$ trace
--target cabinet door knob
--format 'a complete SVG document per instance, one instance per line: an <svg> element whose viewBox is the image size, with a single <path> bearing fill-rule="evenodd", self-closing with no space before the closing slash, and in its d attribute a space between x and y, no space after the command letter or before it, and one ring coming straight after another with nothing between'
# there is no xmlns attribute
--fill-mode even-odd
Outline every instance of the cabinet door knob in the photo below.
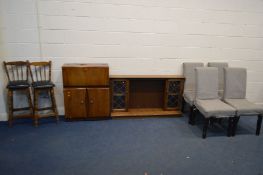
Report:
<svg viewBox="0 0 263 175"><path fill-rule="evenodd" d="M81 100L81 104L85 103L84 102L84 100Z"/></svg>
<svg viewBox="0 0 263 175"><path fill-rule="evenodd" d="M69 97L70 97L70 94L66 95Z"/></svg>
<svg viewBox="0 0 263 175"><path fill-rule="evenodd" d="M90 100L90 103L93 104L95 102L92 100Z"/></svg>

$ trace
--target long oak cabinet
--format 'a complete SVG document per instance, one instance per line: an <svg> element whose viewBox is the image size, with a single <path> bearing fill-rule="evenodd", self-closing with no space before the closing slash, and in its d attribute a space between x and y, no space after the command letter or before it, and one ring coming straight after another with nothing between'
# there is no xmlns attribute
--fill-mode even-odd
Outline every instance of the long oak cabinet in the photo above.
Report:
<svg viewBox="0 0 263 175"><path fill-rule="evenodd" d="M68 119L91 119L129 117L154 116L181 116L181 110L182 98L184 82L184 77L175 75L113 75L109 76L109 68L107 64L64 64L62 68L64 92L65 116Z"/></svg>
<svg viewBox="0 0 263 175"><path fill-rule="evenodd" d="M152 116L181 116L181 110L182 98L184 83L184 77L175 75L110 75L111 85L111 118L124 117L129 117Z"/></svg>

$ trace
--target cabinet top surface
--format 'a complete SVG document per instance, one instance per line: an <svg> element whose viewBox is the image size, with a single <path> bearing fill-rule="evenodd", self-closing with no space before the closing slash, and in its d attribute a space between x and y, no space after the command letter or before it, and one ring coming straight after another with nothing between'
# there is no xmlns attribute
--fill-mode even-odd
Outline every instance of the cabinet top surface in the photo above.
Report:
<svg viewBox="0 0 263 175"><path fill-rule="evenodd" d="M108 64L104 63L87 63L89 64L85 63L66 63L61 67L108 67Z"/></svg>
<svg viewBox="0 0 263 175"><path fill-rule="evenodd" d="M154 78L159 79L165 79L180 78L184 79L185 77L181 75L110 75L111 80L112 79L117 78L115 79L119 78L122 79L120 78L126 79L124 78L131 79L145 79L143 78L147 79L145 78L149 79L148 78L156 79Z"/></svg>

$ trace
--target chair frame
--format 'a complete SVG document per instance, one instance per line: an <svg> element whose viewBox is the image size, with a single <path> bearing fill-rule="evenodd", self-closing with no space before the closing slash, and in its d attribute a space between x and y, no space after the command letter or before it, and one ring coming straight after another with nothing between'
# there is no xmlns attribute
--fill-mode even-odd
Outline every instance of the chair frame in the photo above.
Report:
<svg viewBox="0 0 263 175"><path fill-rule="evenodd" d="M213 124L214 121L220 119L218 120L222 120L223 119L215 116L212 116L206 117L200 112L204 117L204 123L202 133L202 138L205 139L207 135L207 132L209 123ZM232 136L233 126L234 128L234 122L235 116L230 116L225 118L228 118L228 123L227 136L230 137ZM197 107L195 105L195 111L199 111ZM197 93L198 89L196 89L195 93ZM219 99L217 100L220 100L223 104L224 102ZM196 71L199 69L197 68L194 70ZM194 100L197 100L197 96L196 94L196 99ZM205 67L204 68L205 70ZM197 74L196 75L197 77ZM196 83L197 85L197 82Z"/></svg>
<svg viewBox="0 0 263 175"><path fill-rule="evenodd" d="M33 113L34 117L34 124L37 128L39 122L38 122L40 118L48 117L53 116L56 118L56 121L58 124L59 118L56 103L54 92L54 88L52 87L34 88L32 85L33 93L33 99L34 109ZM44 81L48 81L51 82L51 66L52 62L50 61L46 62L30 62L29 64L29 68L32 81L32 84L38 82ZM51 106L49 107L39 108L38 100L39 98L39 93L42 91L47 91L51 100ZM40 114L37 112L41 111L45 111L46 110L51 110L53 111L46 114ZM47 71L46 71L45 67L48 67L48 78L46 75ZM39 73L36 67L39 67L40 71ZM41 72L44 70L44 78ZM36 79L33 78L36 77ZM40 79L37 78L39 77Z"/></svg>
<svg viewBox="0 0 263 175"><path fill-rule="evenodd" d="M188 122L190 125L195 125L195 121L197 109L195 105L194 104L190 105L189 103L190 107L190 112ZM187 103L184 98L183 96L182 100L181 109L182 113L184 112L185 104ZM197 64L195 63L199 64L203 64L201 67L204 67L204 64L202 62L184 62L187 64Z"/></svg>
<svg viewBox="0 0 263 175"><path fill-rule="evenodd" d="M260 112L255 111L255 116L256 114L258 118L257 120L256 129L256 133L255 133L258 137L260 134L260 133L262 122L263 114L259 113ZM237 127L239 120L241 116L246 116L246 114L238 114L240 115L236 115L233 120L232 136L235 136L236 134ZM227 85L226 87L227 80L226 82L226 69L224 69L224 75L225 83L224 81L225 87L224 87L226 90ZM229 99L225 97L225 91L224 92L224 96L223 94L224 100L227 99ZM242 97L238 98L236 98L241 100L244 99L243 100L247 98L240 98ZM233 106L235 108L236 108L237 111L238 109L238 108ZM247 70L246 71L247 73ZM247 74L246 75L247 77ZM246 83L247 85L247 82ZM246 92L245 93L246 95Z"/></svg>
<svg viewBox="0 0 263 175"><path fill-rule="evenodd" d="M25 118L33 118L33 108L31 96L30 87L16 88L8 88L7 86L8 92L7 91L8 115L8 119L9 127L12 127L13 125L13 121L14 119ZM24 81L28 82L29 78L29 71L28 62L23 61L19 61L5 62L6 61L3 62L6 74L8 79L8 83L13 82L20 81L20 78ZM27 100L29 105L28 107L18 108L14 108L14 91L23 91L25 92L27 96ZM25 111L28 110L30 111L30 114L24 114L14 115L14 112L19 111ZM23 78L24 76L23 74L23 70L22 66L24 66L26 69L26 77L25 81ZM11 66L11 68L13 80L11 80L11 74L9 70L8 71L8 66ZM17 76L17 79L14 77ZM20 66L20 71L19 69Z"/></svg>

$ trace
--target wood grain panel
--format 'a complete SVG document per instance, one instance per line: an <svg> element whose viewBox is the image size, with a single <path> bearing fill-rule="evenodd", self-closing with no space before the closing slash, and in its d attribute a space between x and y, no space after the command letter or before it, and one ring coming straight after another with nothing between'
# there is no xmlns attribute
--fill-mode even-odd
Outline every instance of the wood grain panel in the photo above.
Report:
<svg viewBox="0 0 263 175"><path fill-rule="evenodd" d="M164 104L163 105L164 91L164 87L165 85L163 80L147 79L130 79L130 85L129 104L129 108L163 108Z"/></svg>
<svg viewBox="0 0 263 175"><path fill-rule="evenodd" d="M65 112L65 116L67 119L78 118L85 118L87 117L86 102L86 88L64 88L64 98Z"/></svg>
<svg viewBox="0 0 263 175"><path fill-rule="evenodd" d="M103 64L100 66L95 65L91 64L65 64L67 65L63 65L62 69L63 79L63 83L64 87L78 87L97 86L108 86L109 84L109 68L107 65Z"/></svg>
<svg viewBox="0 0 263 175"><path fill-rule="evenodd" d="M110 93L109 88L87 88L88 95L87 102L88 113L88 117L108 117L110 114Z"/></svg>

